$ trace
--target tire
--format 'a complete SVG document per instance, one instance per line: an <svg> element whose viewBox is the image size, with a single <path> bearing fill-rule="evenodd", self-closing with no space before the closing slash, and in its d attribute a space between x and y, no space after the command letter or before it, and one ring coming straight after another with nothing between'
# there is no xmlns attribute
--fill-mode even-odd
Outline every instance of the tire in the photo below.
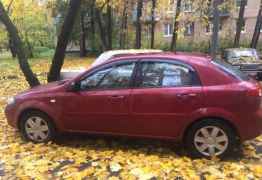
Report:
<svg viewBox="0 0 262 180"><path fill-rule="evenodd" d="M234 129L225 122L217 119L206 119L192 125L185 135L185 144L188 151L191 156L195 158L209 158L215 156L222 158L227 157L235 152L235 150L239 150L240 146L239 145L239 139ZM213 136L211 135L213 131Z"/></svg>
<svg viewBox="0 0 262 180"><path fill-rule="evenodd" d="M45 143L50 141L54 139L56 135L55 126L53 122L49 116L42 112L38 111L31 111L29 112L28 112L23 115L22 116L20 120L19 127L23 139L36 143Z"/></svg>

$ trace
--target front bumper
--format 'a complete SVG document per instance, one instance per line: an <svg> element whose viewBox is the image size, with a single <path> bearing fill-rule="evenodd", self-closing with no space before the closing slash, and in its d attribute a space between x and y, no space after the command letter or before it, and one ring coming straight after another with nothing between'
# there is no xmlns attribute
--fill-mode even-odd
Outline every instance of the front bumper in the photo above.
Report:
<svg viewBox="0 0 262 180"><path fill-rule="evenodd" d="M5 109L5 115L7 119L8 124L13 127L16 128L17 128L17 124L16 109L16 105L12 104L13 105L7 105Z"/></svg>

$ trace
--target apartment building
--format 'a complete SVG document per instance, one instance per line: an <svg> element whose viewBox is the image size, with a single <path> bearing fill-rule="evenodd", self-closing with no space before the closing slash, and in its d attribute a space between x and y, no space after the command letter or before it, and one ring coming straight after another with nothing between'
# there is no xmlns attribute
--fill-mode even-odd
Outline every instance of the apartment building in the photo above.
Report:
<svg viewBox="0 0 262 180"><path fill-rule="evenodd" d="M204 22L202 18L197 18L196 13L193 6L192 0L182 0L182 16L180 20L180 39L187 41L205 41L209 40L212 33L212 23L207 23L212 21L212 13L207 12L208 17L208 21ZM169 5L163 9L160 9L156 16L158 16L156 24L156 34L159 39L165 42L171 41L172 37L173 28L174 20L176 5L176 0L168 0ZM220 31L219 33L221 38L232 38L233 40L235 34L237 21L239 13L240 5L241 0L235 0L233 8L225 8L221 10L220 15ZM255 28L257 16L259 10L260 4L260 0L247 0L244 18L246 23L242 29L241 36L241 41L251 41L253 33Z"/></svg>

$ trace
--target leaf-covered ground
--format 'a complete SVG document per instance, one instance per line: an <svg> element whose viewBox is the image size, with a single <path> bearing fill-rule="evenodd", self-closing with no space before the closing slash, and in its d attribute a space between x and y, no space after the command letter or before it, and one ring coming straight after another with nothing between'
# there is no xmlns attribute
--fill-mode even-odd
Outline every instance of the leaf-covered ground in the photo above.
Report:
<svg viewBox="0 0 262 180"><path fill-rule="evenodd" d="M254 140L244 143L243 155L238 155L227 160L221 161L217 159L213 160L199 159L194 160L187 157L182 147L171 142L167 142L151 140L117 138L107 137L94 137L86 135L77 135L69 134L61 136L55 143L43 144L35 144L24 142L20 137L18 132L8 126L4 114L4 109L7 97L12 96L19 92L28 88L26 83L21 73L18 68L16 61L11 59L7 60L0 59L0 164L0 179L102 179L121 179L125 180L132 179L140 179L144 180L149 179L211 179L262 179L262 135ZM46 81L46 73L49 67L49 61L45 60L30 60L34 71L39 76L42 82ZM93 58L81 59L68 58L65 64L65 68L76 68L90 64Z"/></svg>

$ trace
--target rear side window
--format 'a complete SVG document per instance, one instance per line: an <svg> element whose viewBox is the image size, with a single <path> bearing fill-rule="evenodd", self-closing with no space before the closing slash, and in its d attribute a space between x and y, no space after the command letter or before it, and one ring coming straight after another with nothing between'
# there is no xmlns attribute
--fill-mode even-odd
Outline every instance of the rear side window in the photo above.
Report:
<svg viewBox="0 0 262 180"><path fill-rule="evenodd" d="M220 69L226 73L240 80L246 81L250 79L249 78L248 75L244 74L243 72L238 69L240 68L235 67L228 63L224 61L216 59L217 60L213 60L212 63L213 64Z"/></svg>
<svg viewBox="0 0 262 180"><path fill-rule="evenodd" d="M174 87L189 86L200 85L198 78L196 76L195 72L188 68L179 64L175 64L166 62L143 62L141 63L140 76L140 82L138 86L143 88L166 87Z"/></svg>

